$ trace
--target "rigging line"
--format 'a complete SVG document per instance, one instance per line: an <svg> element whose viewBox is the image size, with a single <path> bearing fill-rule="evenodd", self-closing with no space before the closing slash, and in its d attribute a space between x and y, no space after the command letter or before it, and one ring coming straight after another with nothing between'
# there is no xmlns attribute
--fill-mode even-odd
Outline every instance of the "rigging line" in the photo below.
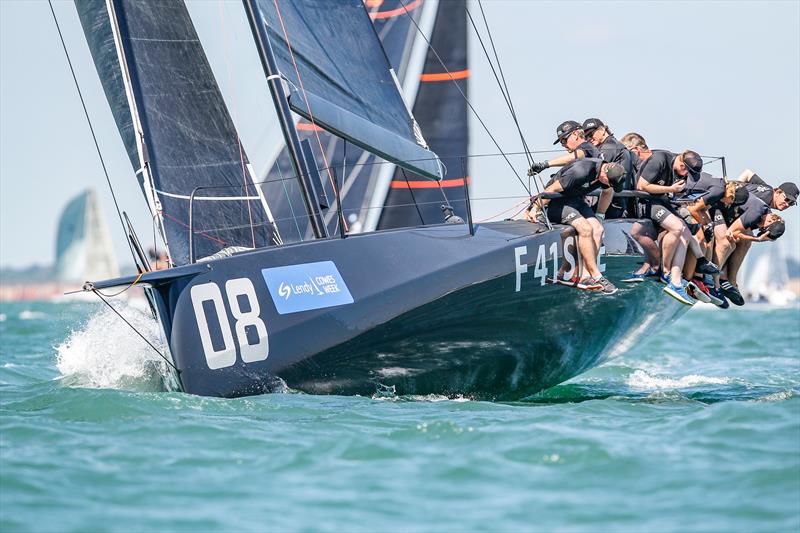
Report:
<svg viewBox="0 0 800 533"><path fill-rule="evenodd" d="M99 289L94 289L97 293L105 297L109 298L113 298L122 294L130 289L138 283L142 277L145 271L141 271L137 277L132 283L128 285L123 289L115 293L111 294L106 294L102 293Z"/></svg>
<svg viewBox="0 0 800 533"><path fill-rule="evenodd" d="M523 133L517 116L506 80L493 39L491 30L489 26L481 0L478 0L478 3L486 30L500 75L502 81L502 85L511 114L518 130L523 147L529 160L529 164L533 165L533 159L530 155L528 145Z"/></svg>
<svg viewBox="0 0 800 533"><path fill-rule="evenodd" d="M92 292L95 294L119 317L140 337L164 360L167 364L180 374L180 370L164 355L134 326L113 306L100 294L98 290L92 288Z"/></svg>
<svg viewBox="0 0 800 533"><path fill-rule="evenodd" d="M402 173L407 184L409 184L408 189L411 195L412 201L420 219L422 225L425 225L424 219L419 208L419 206L416 201L413 190L410 186L408 177L405 170L401 166L400 169Z"/></svg>
<svg viewBox="0 0 800 533"><path fill-rule="evenodd" d="M406 14L409 18L438 61L444 69L468 106L501 154L524 189L530 194L530 190L511 162L503 151L499 144L459 85L453 77L451 73L439 55L417 23L407 12ZM399 0L401 5L406 8L404 0Z"/></svg>
<svg viewBox="0 0 800 533"><path fill-rule="evenodd" d="M312 125L316 126L316 124L311 107L308 101L302 78L300 74L287 31L284 24L279 6L278 5L278 0L273 0L276 11L293 66L297 75L298 79L305 103L309 113L309 118ZM333 177L329 167L330 166L325 153L318 130L314 128L314 133L318 143L325 167L332 187L334 186L333 181Z"/></svg>
<svg viewBox="0 0 800 533"><path fill-rule="evenodd" d="M232 87L233 96L232 100L233 106L233 113L234 129L238 146L245 196L250 196L249 187L247 183L247 171L244 159L244 153L241 140L235 125L237 121L237 108L236 87L231 72L231 67L229 54L228 37L225 25L224 6L221 0L218 2L220 17L220 24L222 32L224 54L228 81ZM255 230L252 226L253 222L252 209L250 204L250 200L245 200L248 212L248 218L251 225L251 231L252 247L256 248Z"/></svg>
<svg viewBox="0 0 800 533"><path fill-rule="evenodd" d="M128 233L124 223L119 205L112 185L110 179L105 162L101 152L93 126L73 67L58 20L53 7L52 0L47 0L61 41L61 42L70 70L92 137L114 204L125 238L134 261L137 259L131 243L128 237Z"/></svg>

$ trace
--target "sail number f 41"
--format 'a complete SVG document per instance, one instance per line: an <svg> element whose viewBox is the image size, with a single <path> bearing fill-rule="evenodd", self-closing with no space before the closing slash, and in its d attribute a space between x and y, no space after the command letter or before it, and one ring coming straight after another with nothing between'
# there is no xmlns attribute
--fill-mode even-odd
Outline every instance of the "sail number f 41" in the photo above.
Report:
<svg viewBox="0 0 800 533"><path fill-rule="evenodd" d="M269 354L269 344L267 328L260 316L260 307L252 281L247 278L229 279L225 284L225 292L234 322L231 327L220 287L214 281L193 286L190 291L192 303L204 353L208 367L213 370L233 366L237 358L237 343L243 363L248 363L266 360ZM220 330L222 342L215 347L211 334L205 302L210 302ZM234 333L237 339L234 343Z"/></svg>
<svg viewBox="0 0 800 533"><path fill-rule="evenodd" d="M548 274L548 254L552 265L553 278L558 275L559 267L558 241L553 241L547 249L545 244L538 245L534 267L534 277L539 278L541 285L545 285ZM570 236L563 240L563 260L567 268L563 276L568 279L579 272L582 267L582 262L577 247L577 241L575 236ZM530 265L522 257L528 255L528 246L519 246L514 248L516 281L515 292L520 292L522 285L522 275L527 273ZM605 272L605 265L602 260L605 253L605 246L603 245L598 252L597 264L600 271Z"/></svg>

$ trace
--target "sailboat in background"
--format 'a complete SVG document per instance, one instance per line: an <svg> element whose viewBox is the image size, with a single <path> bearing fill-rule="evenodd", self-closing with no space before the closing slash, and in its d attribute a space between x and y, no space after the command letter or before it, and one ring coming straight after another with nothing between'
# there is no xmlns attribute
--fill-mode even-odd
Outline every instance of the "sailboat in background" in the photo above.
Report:
<svg viewBox="0 0 800 533"><path fill-rule="evenodd" d="M782 249L782 242L776 242L768 246L768 250L760 254L750 268L745 271L743 278L747 281L741 286L745 287L744 296L748 303L768 305L772 307L784 307L797 305L798 297L789 287L788 263Z"/></svg>
<svg viewBox="0 0 800 533"><path fill-rule="evenodd" d="M92 189L88 189L71 200L64 209L59 220L57 235L55 265L54 269L56 279L63 285L77 288L87 279L101 279L120 276L107 224L99 208L96 192Z"/></svg>
<svg viewBox="0 0 800 533"><path fill-rule="evenodd" d="M140 275L86 283L86 291L141 284L163 329L179 389L196 394L231 397L269 392L279 384L314 393L369 394L382 384L401 394L445 393L491 398L520 398L561 382L597 365L621 340L630 345L650 329L678 317L687 307L663 298L658 284L639 284L607 297L545 284L563 260L580 269L575 238L561 235L564 228L513 221L474 224L471 219L466 164L454 164L465 156L468 137L463 95L452 97L467 80L465 47L454 46L446 71L432 69L437 65L407 24L447 49L449 36L457 45L465 35L446 31L463 23L465 3L415 1L391 10L390 2L376 3L368 10L360 0L243 0L285 143L276 159L276 194L269 184L259 187L183 1L83 0L77 2L80 19L112 112L173 268L150 272L132 227L127 228ZM609 220L599 265L613 278L633 270L643 253L629 233L634 220ZM442 204L465 214L442 224ZM402 82L389 60L395 53L401 57ZM406 43L393 52L389 34ZM454 111L445 117L436 113L439 107ZM355 168L362 179L346 181ZM436 199L419 201L429 191Z"/></svg>

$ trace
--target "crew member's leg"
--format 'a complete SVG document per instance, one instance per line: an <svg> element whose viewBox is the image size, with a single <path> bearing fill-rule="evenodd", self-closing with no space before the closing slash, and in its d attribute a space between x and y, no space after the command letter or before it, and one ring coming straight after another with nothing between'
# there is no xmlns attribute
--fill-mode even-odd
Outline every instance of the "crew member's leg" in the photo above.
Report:
<svg viewBox="0 0 800 533"><path fill-rule="evenodd" d="M682 220L670 212L661 220L660 224L667 232L664 238L664 242L663 246L664 268L669 271L670 281L679 288L682 284L682 271L686 256L687 248L686 233L689 234Z"/></svg>
<svg viewBox="0 0 800 533"><path fill-rule="evenodd" d="M738 287L737 276L741 266L751 246L751 241L740 240L728 259L727 264L727 280L736 287Z"/></svg>
<svg viewBox="0 0 800 533"><path fill-rule="evenodd" d="M601 276L596 263L597 250L593 236L593 229L591 224L583 217L577 217L570 221L570 225L575 229L578 234L578 246L585 269L591 277L599 277Z"/></svg>
<svg viewBox="0 0 800 533"><path fill-rule="evenodd" d="M642 274L647 273L650 268L658 268L660 261L660 254L658 245L655 240L658 234L652 221L650 220L643 221L634 223L631 230L631 235L643 249L645 257L645 261L641 268L636 271L636 274Z"/></svg>

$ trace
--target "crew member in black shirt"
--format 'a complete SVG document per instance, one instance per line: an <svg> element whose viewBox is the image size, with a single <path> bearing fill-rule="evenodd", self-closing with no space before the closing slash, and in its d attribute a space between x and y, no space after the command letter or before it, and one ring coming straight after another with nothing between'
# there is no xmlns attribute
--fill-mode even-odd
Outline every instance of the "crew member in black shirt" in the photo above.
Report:
<svg viewBox="0 0 800 533"><path fill-rule="evenodd" d="M738 181L747 183L747 188L750 193L754 194L772 209L782 211L796 204L799 191L797 185L791 182L784 182L778 187L772 187L751 170L747 169L739 176Z"/></svg>
<svg viewBox="0 0 800 533"><path fill-rule="evenodd" d="M631 153L633 170L637 177L642 165L654 152L650 150L643 136L635 132L630 132L621 137L620 141Z"/></svg>
<svg viewBox="0 0 800 533"><path fill-rule="evenodd" d="M642 282L648 277L659 275L656 271L660 262L660 250L656 242L659 232L653 222L648 219L641 219L634 223L631 229L631 236L642 246L645 256L645 260L640 268L621 280L628 283ZM621 142L630 152L633 171L632 179L634 185L632 190L636 190L636 180L644 163L654 153L649 148L643 136L635 132L630 132L621 137ZM628 216L639 216L638 210L630 211ZM641 206L641 201L634 200L634 205Z"/></svg>
<svg viewBox="0 0 800 533"><path fill-rule="evenodd" d="M749 192L745 188L703 172L697 178L691 177L687 180L683 192L683 198L692 198L699 194L700 198L687 202L681 202L681 198L674 199L678 206L681 214L694 236L704 249L706 259L710 258L713 252L712 244L714 237L714 229L710 209L726 209L732 206L742 205L748 198ZM695 262L691 253L686 259L684 270L684 278L689 281L691 294L704 301L710 301L723 308L727 306L723 297L713 291L714 285L708 278L709 284L700 279L695 279ZM723 232L720 239L727 242Z"/></svg>
<svg viewBox="0 0 800 533"><path fill-rule="evenodd" d="M716 277L715 284L733 304L740 306L744 304L744 299L738 289L737 278L738 272L753 242L761 242L775 240L782 235L785 230L785 224L782 218L771 212L770 207L761 200L756 194L750 193L746 202L725 212L728 221L730 221L725 232L724 243L714 247L718 254L716 259L724 269L724 274ZM754 236L752 232L757 229L762 230L758 236ZM715 229L725 227L719 224Z"/></svg>
<svg viewBox="0 0 800 533"><path fill-rule="evenodd" d="M594 212L584 201L584 195L598 188L620 191L624 182L625 172L621 165L592 158L584 158L570 162L550 179L545 188L545 193L561 193L563 197L551 200L540 198L533 200L526 216L532 221L539 221L540 209L545 208L550 222L567 224L573 227L578 235L578 246L585 269L588 273L588 277L582 277L584 273L579 273L575 281L578 288L593 290L601 290L606 294L612 294L617 291L616 287L600 273L596 261L598 250L601 244L603 233L602 223L597 219Z"/></svg>
<svg viewBox="0 0 800 533"><path fill-rule="evenodd" d="M688 151L678 154L662 150L655 150L652 155L643 165L638 177L637 188L656 197L649 200L645 210L645 217L650 219L666 231L662 244L662 260L665 271L669 270L669 281L665 289L666 293L685 304L691 305L693 301L685 292L686 283L681 278L688 247L698 260L696 270L701 273L708 274L718 273L717 267L705 259L703 250L699 243L692 238L688 228L666 195L679 193L684 189L687 178L698 176L702 170L702 159L696 152Z"/></svg>
<svg viewBox="0 0 800 533"><path fill-rule="evenodd" d="M585 134L580 123L570 120L560 124L557 128L557 139L553 144L555 145L560 143L569 153L550 160L546 160L542 162L534 162L529 170L528 175L537 174L548 168L562 166L576 159L587 157L592 158L601 158L601 153L596 147L586 140Z"/></svg>
<svg viewBox="0 0 800 533"><path fill-rule="evenodd" d="M626 172L626 180L623 190L635 190L635 177L633 172L631 152L621 143L616 139L608 126L604 124L602 120L595 118L589 118L583 122L582 127L589 142L599 150L604 161L620 163ZM621 218L633 214L633 204L632 199L615 198L606 212L607 218Z"/></svg>

